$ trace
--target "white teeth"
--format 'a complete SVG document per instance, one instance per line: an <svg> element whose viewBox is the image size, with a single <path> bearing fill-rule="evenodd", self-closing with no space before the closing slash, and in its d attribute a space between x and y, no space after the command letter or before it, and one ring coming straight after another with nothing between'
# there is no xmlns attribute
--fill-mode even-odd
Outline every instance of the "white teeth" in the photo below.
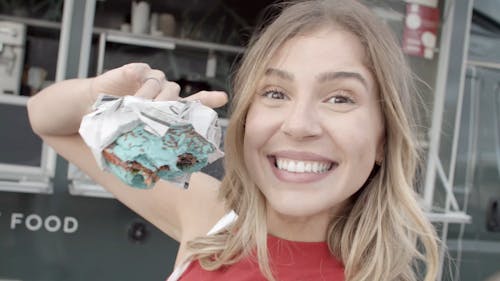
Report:
<svg viewBox="0 0 500 281"><path fill-rule="evenodd" d="M297 162L296 167L296 172L301 173L303 173L305 170L305 163L303 162Z"/></svg>
<svg viewBox="0 0 500 281"><path fill-rule="evenodd" d="M319 163L315 162L314 162L312 166L312 171L316 173L319 171Z"/></svg>
<svg viewBox="0 0 500 281"><path fill-rule="evenodd" d="M329 170L332 164L331 162L304 161L300 161L287 159L276 158L276 162L278 169L283 170L290 172L303 173L321 173L325 172Z"/></svg>
<svg viewBox="0 0 500 281"><path fill-rule="evenodd" d="M305 170L310 171L312 171L312 164L309 162L308 161L305 165Z"/></svg>

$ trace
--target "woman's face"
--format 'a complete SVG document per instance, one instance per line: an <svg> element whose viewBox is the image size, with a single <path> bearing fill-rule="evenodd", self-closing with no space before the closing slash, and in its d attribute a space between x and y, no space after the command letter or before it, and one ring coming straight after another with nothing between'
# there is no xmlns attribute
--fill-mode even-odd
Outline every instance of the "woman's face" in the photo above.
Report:
<svg viewBox="0 0 500 281"><path fill-rule="evenodd" d="M330 217L333 209L357 191L367 179L376 161L383 158L384 126L376 85L373 76L364 64L365 56L364 50L358 38L349 32L333 29L325 29L306 35L297 36L285 43L271 61L263 78L259 82L255 96L247 114L244 141L244 160L250 174L267 199L269 209L278 214L293 217L307 217L319 215Z"/></svg>

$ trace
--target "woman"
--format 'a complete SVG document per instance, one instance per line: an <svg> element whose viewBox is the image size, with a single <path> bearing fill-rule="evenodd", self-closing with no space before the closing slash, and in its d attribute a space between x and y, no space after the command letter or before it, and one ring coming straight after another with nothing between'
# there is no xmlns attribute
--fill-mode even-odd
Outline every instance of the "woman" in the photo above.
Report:
<svg viewBox="0 0 500 281"><path fill-rule="evenodd" d="M162 73L143 64L130 64L89 79L64 81L44 90L29 101L28 107L33 129L63 156L74 163L123 202L180 243L176 264L178 270L171 279L194 280L242 280L435 280L438 264L436 235L419 207L412 187L417 160L412 107L414 103L410 73L399 48L389 29L365 7L353 0L300 1L285 8L273 22L253 38L234 80L233 109L225 141L225 177L221 182L200 173L192 175L188 191L179 189L160 181L154 189L145 191L129 188L110 175L100 171L77 132L82 116L87 113L99 93L140 96L157 100L176 100L180 89L175 83L167 81ZM190 97L214 108L227 102L223 92L200 92ZM424 276L417 275L417 267L425 265ZM224 227L212 228L219 221Z"/></svg>

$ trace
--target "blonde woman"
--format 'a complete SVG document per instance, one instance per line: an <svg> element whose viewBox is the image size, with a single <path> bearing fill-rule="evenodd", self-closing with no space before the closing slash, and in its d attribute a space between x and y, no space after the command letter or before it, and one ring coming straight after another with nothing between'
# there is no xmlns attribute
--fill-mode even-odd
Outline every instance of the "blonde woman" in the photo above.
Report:
<svg viewBox="0 0 500 281"><path fill-rule="evenodd" d="M352 0L299 1L285 7L280 14L252 40L235 78L232 103L233 109L225 141L225 176L221 182L201 173L192 175L188 191L173 187L167 182L159 182L152 190L138 190L125 186L112 175L102 172L77 133L82 116L87 113L99 93L140 96L157 100L174 100L178 98L179 86L165 79L164 74L143 64L129 64L94 78L64 81L44 90L29 101L28 110L34 131L63 156L78 166L127 205L180 243L175 272L168 280L435 280L438 265L437 240L433 229L418 206L413 186L417 159L412 108L414 97L411 75L396 41L387 26L362 5ZM200 92L191 97L213 107L222 106L228 98L221 92Z"/></svg>

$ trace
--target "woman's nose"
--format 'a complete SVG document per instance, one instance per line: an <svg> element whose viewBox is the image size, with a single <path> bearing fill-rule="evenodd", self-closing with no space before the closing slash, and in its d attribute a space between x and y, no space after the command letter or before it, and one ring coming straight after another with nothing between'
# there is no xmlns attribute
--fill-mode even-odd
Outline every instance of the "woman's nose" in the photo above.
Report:
<svg viewBox="0 0 500 281"><path fill-rule="evenodd" d="M317 111L314 107L304 103L296 103L290 107L285 116L283 116L283 121L281 129L285 134L291 137L299 140L314 137L320 135L322 131L322 129Z"/></svg>

